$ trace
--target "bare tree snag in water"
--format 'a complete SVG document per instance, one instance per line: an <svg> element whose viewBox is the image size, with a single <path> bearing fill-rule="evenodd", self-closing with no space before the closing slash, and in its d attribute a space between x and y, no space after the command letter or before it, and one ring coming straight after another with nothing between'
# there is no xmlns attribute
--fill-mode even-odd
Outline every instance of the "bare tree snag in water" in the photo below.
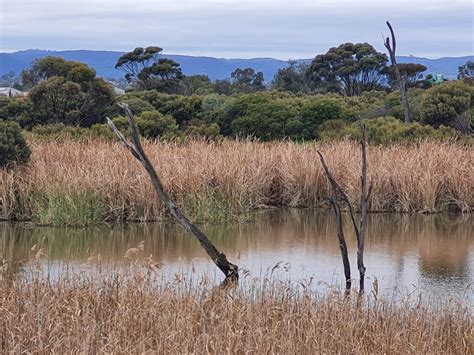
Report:
<svg viewBox="0 0 474 355"><path fill-rule="evenodd" d="M364 292L365 271L366 271L363 260L365 239L367 220L368 201L369 201L372 189L372 185L368 186L367 177L367 167L366 144L366 136L365 127L362 122L360 122L361 128L361 139L360 143L361 159L361 173L360 178L361 184L360 207L360 220L359 229L357 233L357 243L358 247L357 252L357 262L360 278L360 292Z"/></svg>
<svg viewBox="0 0 474 355"><path fill-rule="evenodd" d="M330 203L335 216L337 233L341 255L343 263L344 271L346 282L346 292L349 292L351 288L351 277L350 264L348 256L347 245L345 239L343 228L342 215L340 207L338 200L338 196L341 192L339 186L333 177L329 170L321 153L317 151L321 161L322 165L331 187L331 194L329 198Z"/></svg>
<svg viewBox="0 0 474 355"><path fill-rule="evenodd" d="M360 122L361 137L360 144L361 157L360 194L360 216L359 223L357 223L353 206L346 194L337 182L330 171L326 164L323 156L321 152L317 151L325 173L331 188L331 195L329 199L336 219L337 236L338 236L346 281L346 292L350 290L351 286L350 267L350 263L348 258L347 247L344 235L341 208L339 202L340 198L347 205L352 224L356 235L357 243L357 265L359 272L360 282L359 287L360 293L364 293L365 279L365 273L366 269L363 262L365 238L367 222L368 201L369 201L372 189L372 186L368 186L367 175L366 135L365 128L361 120Z"/></svg>
<svg viewBox="0 0 474 355"><path fill-rule="evenodd" d="M168 211L186 231L194 235L212 260L216 265L224 274L226 278L224 283L238 281L238 266L229 262L224 254L218 251L214 245L203 232L196 227L183 213L173 200L169 196L165 189L154 168L144 151L140 142L138 131L134 123L132 114L127 104L118 104L126 113L131 132L131 143L127 141L111 120L107 117L107 122L121 142L142 165L150 176L153 186Z"/></svg>
<svg viewBox="0 0 474 355"><path fill-rule="evenodd" d="M394 69L398 84L404 111L404 122L407 123L411 121L408 101L406 93L405 83L401 75L397 64L395 52L396 52L396 41L394 32L391 25L388 21L386 22L391 34L392 44L391 46L389 37L386 38L384 45L387 49L389 53L393 69Z"/></svg>

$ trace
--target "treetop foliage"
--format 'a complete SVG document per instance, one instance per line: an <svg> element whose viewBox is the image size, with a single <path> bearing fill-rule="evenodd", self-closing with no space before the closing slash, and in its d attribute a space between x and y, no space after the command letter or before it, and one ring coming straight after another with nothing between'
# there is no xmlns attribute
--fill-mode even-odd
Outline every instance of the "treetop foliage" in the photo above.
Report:
<svg viewBox="0 0 474 355"><path fill-rule="evenodd" d="M311 63L306 73L309 81L313 88L321 88L330 92L338 92L346 96L351 96L358 95L364 91L380 88L382 84L383 72L388 59L386 55L378 52L369 43L345 43L337 47L333 47L325 54L318 55Z"/></svg>
<svg viewBox="0 0 474 355"><path fill-rule="evenodd" d="M150 138L167 138L189 135L215 138L219 136L236 137L250 136L263 140L285 139L302 140L320 139L348 129L358 117L369 119L388 117L403 119L403 107L394 77L392 68L387 66L387 57L366 43L345 43L317 57L309 64L290 61L287 68L280 69L270 85L266 87L262 72L257 72L252 68L236 68L229 79L212 81L205 75L184 76L179 64L161 55L161 47L136 48L120 57L115 66L127 72L132 89L118 99L126 103L137 118L138 126L144 135ZM91 131L107 137L103 123L106 115L119 122L122 118L113 90L109 84L95 75L95 71L82 63L51 57L46 57L34 62L29 70L22 72L22 79L33 88L27 97L0 98L0 120L16 121L23 128L42 132L38 125L53 125L55 132L65 126L93 127ZM473 83L467 79L469 74L469 62L460 69L464 80L437 84L423 79L424 65L410 64L397 64L407 86L407 96L413 121L440 129L445 126L467 134L472 133L474 106ZM409 136L404 130L399 130L390 119L384 124L380 118L377 124ZM429 132L413 127L410 132ZM74 134L78 132L69 127Z"/></svg>

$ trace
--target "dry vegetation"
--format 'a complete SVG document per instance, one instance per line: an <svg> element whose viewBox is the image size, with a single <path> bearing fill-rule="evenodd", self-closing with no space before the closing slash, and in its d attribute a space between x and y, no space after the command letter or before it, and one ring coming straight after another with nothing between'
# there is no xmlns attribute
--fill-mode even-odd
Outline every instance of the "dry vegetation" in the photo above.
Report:
<svg viewBox="0 0 474 355"><path fill-rule="evenodd" d="M156 286L146 277L137 273L127 276L116 276L105 281L86 277L56 281L46 281L35 278L29 281L5 280L0 282L0 353L64 353L68 351L83 353L140 353L148 351L163 353L285 353L306 354L318 352L329 353L449 353L472 354L474 350L472 312L467 306L454 302L434 310L416 302L392 303L378 300L374 292L358 305L355 293L346 299L335 291L320 297L302 286L297 288L282 283L266 282L265 286L248 284L232 289L213 288L205 283L192 287L184 281L175 281L166 285Z"/></svg>
<svg viewBox="0 0 474 355"><path fill-rule="evenodd" d="M318 207L325 204L328 187L313 145L300 145L289 142L267 143L225 141L213 143L195 141L186 143L147 142L144 147L170 193L195 220L208 220L225 218L231 215L269 206ZM25 167L0 171L0 219L30 219L47 224L84 224L104 221L127 220L158 220L164 217L164 208L154 194L149 178L138 163L119 145L102 141L80 142L53 142L31 141L32 161ZM369 177L374 185L371 207L371 211L418 211L431 212L450 209L470 212L474 204L474 152L473 147L452 143L423 142L415 145L372 146L368 148ZM357 205L359 171L358 144L346 141L319 146L331 170L347 191L350 199Z"/></svg>

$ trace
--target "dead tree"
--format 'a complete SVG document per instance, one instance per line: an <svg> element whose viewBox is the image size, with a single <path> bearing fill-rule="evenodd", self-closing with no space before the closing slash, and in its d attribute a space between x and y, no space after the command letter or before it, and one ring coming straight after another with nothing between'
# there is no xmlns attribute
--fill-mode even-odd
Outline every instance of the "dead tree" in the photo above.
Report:
<svg viewBox="0 0 474 355"><path fill-rule="evenodd" d="M365 131L365 127L361 121L360 124L361 135L360 146L361 164L360 187L360 214L359 223L357 223L354 208L347 195L333 176L326 164L323 155L318 150L318 154L326 176L330 185L331 191L329 200L335 216L337 233L343 263L346 282L346 291L349 291L351 287L350 264L348 257L347 246L345 241L341 209L340 200L345 203L348 209L352 225L354 229L357 241L357 267L359 271L360 282L359 285L360 293L364 292L365 273L366 269L364 265L364 250L367 220L368 204L373 186L368 186L367 175L366 135Z"/></svg>
<svg viewBox="0 0 474 355"><path fill-rule="evenodd" d="M184 214L174 201L170 198L150 161L144 151L140 141L138 131L133 120L133 116L127 104L122 103L118 105L125 111L131 131L131 142L127 141L126 139L109 118L107 118L107 122L122 143L130 152L143 166L149 175L154 188L167 210L185 230L195 236L200 244L215 264L224 274L226 278L224 282L233 282L237 281L239 277L238 272L238 266L229 262L224 254L218 251L214 245L203 232L194 225Z"/></svg>
<svg viewBox="0 0 474 355"><path fill-rule="evenodd" d="M401 75L397 64L396 57L396 41L394 32L391 24L387 21L386 23L390 31L391 35L392 44L391 45L389 37L386 37L384 45L388 50L394 72L399 86L399 90L403 106L404 112L404 119L405 123L411 122L410 114L409 105L406 93L406 89L404 80Z"/></svg>
<svg viewBox="0 0 474 355"><path fill-rule="evenodd" d="M345 196L345 193L342 191L330 172L321 153L317 151L321 161L324 170L328 180L330 184L330 188L331 192L330 194L329 201L333 210L336 222L336 228L343 265L346 282L346 292L350 291L352 282L351 277L350 263L349 261L347 247L344 234L342 218L342 214L340 206L338 202L338 196Z"/></svg>

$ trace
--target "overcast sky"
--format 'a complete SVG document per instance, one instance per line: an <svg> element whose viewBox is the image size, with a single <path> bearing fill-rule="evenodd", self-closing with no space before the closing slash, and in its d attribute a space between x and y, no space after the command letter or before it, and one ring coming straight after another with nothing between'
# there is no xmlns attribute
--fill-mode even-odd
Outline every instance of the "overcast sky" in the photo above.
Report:
<svg viewBox="0 0 474 355"><path fill-rule="evenodd" d="M385 20L390 20L396 31L398 43L397 54L430 57L473 55L474 51L473 36L473 0L345 0L180 0L0 0L0 51L14 51L32 48L45 49L83 49L128 51L138 46L159 45L169 54L203 55L232 58L271 57L282 59L309 58L343 42L368 42L383 51L382 33L387 34Z"/></svg>

